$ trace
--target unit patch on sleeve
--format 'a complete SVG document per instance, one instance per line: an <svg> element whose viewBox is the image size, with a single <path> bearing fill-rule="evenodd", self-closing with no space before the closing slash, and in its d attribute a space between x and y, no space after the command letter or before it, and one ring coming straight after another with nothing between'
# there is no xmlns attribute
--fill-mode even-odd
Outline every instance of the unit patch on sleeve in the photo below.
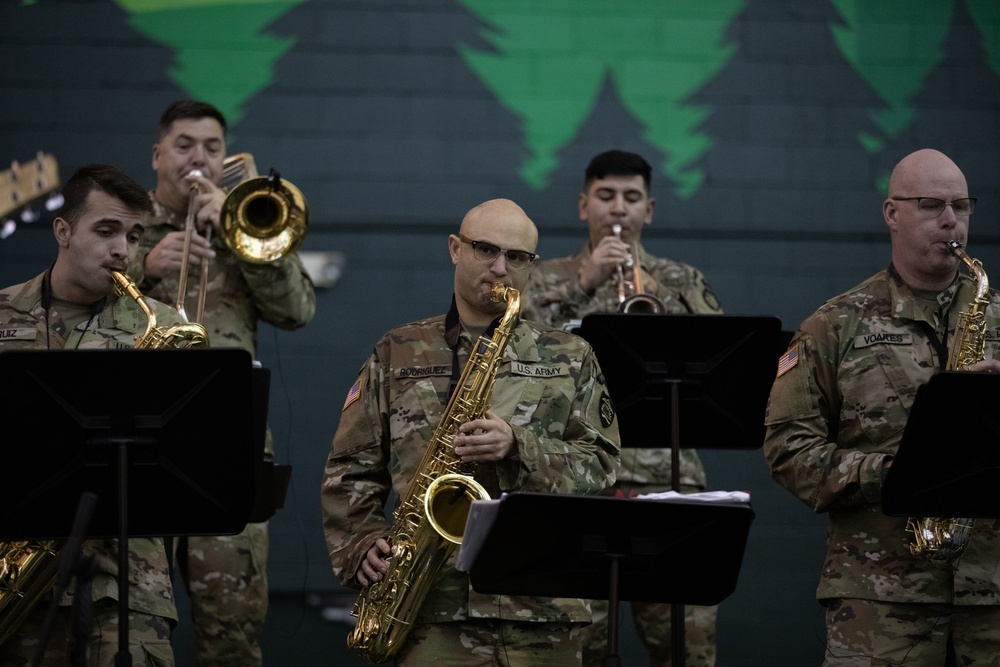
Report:
<svg viewBox="0 0 1000 667"><path fill-rule="evenodd" d="M602 425L606 428L610 427L614 421L615 415L615 411L611 400L607 393L602 392L599 403L599 414Z"/></svg>

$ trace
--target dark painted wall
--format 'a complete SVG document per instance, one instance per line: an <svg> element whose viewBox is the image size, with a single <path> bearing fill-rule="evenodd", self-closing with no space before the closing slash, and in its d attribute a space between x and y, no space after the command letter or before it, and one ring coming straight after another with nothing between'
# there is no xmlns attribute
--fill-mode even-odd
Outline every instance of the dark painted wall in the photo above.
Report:
<svg viewBox="0 0 1000 667"><path fill-rule="evenodd" d="M789 330L824 300L882 268L889 258L878 183L902 155L927 145L947 152L963 167L978 203L969 253L997 266L1000 81L995 70L999 18L982 21L982 1L899 3L899 7L951 8L938 59L904 102L913 117L889 130L872 117L893 101L845 57L833 36L851 2L752 0L738 4L721 40L730 55L684 102L706 111L695 129L709 141L685 168L705 174L700 188L682 196L678 182L665 176L673 145L656 139L623 92L626 80L607 73L572 137L554 151L555 162L544 185L528 184L521 171L532 155L529 120L481 79L462 56L463 50L494 51L490 36L503 31L469 9L478 3L447 0L361 2L312 0L289 5L261 27L259 34L291 43L239 108L231 150L253 152L259 167L274 166L306 193L313 221L304 249L343 252L345 273L333 288L319 292L317 318L300 332L262 328L259 357L272 371L271 421L280 459L294 465L294 482L285 507L272 522L271 578L274 591L294 597L311 591L336 592L320 529L318 489L324 461L346 391L376 338L392 325L442 311L449 302L452 274L444 240L471 206L500 195L518 201L540 226L543 257L575 252L583 240L575 202L583 167L593 154L614 146L640 151L655 164L656 221L644 238L650 251L690 262L706 272L728 314L777 315ZM26 160L40 150L56 154L64 177L86 162L113 162L152 187L150 155L156 120L167 103L198 90L192 80L176 74L181 50L164 39L155 42L125 2L47 2L0 4L0 76L6 100L0 114L0 159ZM817 664L822 651L822 617L813 597L822 551L824 517L813 515L770 480L759 450L704 452L711 489L749 489L756 513L738 588L720 610L720 665ZM45 218L0 241L0 285L13 284L42 271L55 255ZM905 19L890 12L865 26L880 25L886 67L907 68L927 50L918 16L908 9ZM676 2L678 19L697 20L700 3ZM206 48L225 49L228 32L200 36ZM250 4L228 6L234 26L251 14ZM615 30L643 32L648 26L634 16ZM558 30L538 43L562 43ZM585 18L595 5L581 2L579 13ZM650 78L650 91L672 83ZM547 4L507 2L513 8ZM548 57L540 47L536 66Z"/></svg>

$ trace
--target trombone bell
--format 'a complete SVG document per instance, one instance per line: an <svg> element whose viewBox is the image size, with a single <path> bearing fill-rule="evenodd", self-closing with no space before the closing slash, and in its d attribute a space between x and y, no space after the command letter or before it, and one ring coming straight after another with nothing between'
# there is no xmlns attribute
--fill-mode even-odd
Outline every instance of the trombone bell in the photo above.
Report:
<svg viewBox="0 0 1000 667"><path fill-rule="evenodd" d="M220 224L224 240L228 247L246 261L253 263L264 264L276 261L294 252L303 240L308 226L308 209L304 196L297 187L273 172L268 176L248 179L236 186L227 196L222 208Z"/></svg>

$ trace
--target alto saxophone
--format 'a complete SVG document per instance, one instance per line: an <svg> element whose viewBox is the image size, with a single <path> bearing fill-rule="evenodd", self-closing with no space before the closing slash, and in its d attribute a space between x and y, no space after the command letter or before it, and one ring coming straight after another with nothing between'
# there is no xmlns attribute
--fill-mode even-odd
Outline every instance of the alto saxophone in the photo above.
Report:
<svg viewBox="0 0 1000 667"><path fill-rule="evenodd" d="M966 264L976 283L975 295L967 311L960 312L957 319L954 343L950 353L946 370L965 370L986 357L984 353L986 329L985 311L990 302L988 295L989 285L987 276L980 260L970 258L957 241L948 241L949 250ZM915 539L909 546L912 554L939 563L945 563L959 556L967 544L972 532L974 518L922 517L910 517L907 521L907 531L913 533Z"/></svg>
<svg viewBox="0 0 1000 667"><path fill-rule="evenodd" d="M126 274L122 272L112 272L116 294L133 298L147 317L147 326L145 332L135 338L135 349L192 348L203 348L209 346L209 338L205 329L200 323L184 323L168 327L158 327L154 313L132 279Z"/></svg>
<svg viewBox="0 0 1000 667"><path fill-rule="evenodd" d="M489 500L488 492L471 477L462 473L461 460L455 455L453 442L461 425L482 416L488 410L497 371L519 312L520 292L498 282L493 285L491 297L494 302L507 301L506 310L491 339L480 337L464 368L455 391L449 401L404 498L395 511L388 539L393 551L387 559L388 569L380 581L369 584L360 594L353 613L358 622L347 639L348 646L372 663L383 663L399 651L410 631L416 616L440 571L462 540L466 521L472 500Z"/></svg>
<svg viewBox="0 0 1000 667"><path fill-rule="evenodd" d="M39 601L53 588L58 572L58 554L63 545L61 541L54 540L0 541L0 645L7 641L16 631ZM131 296L147 316L147 326L145 332L135 338L135 348L154 349L207 347L210 341L204 327L195 323L177 325L170 327L157 327L155 315L129 276L120 272L112 272L117 294Z"/></svg>

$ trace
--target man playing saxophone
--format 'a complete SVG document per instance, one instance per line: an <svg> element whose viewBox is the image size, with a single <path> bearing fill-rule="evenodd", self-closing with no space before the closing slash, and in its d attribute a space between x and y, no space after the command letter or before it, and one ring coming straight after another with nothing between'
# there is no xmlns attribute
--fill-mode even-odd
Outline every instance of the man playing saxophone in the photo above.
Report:
<svg viewBox="0 0 1000 667"><path fill-rule="evenodd" d="M309 323L315 312L315 290L298 256L293 253L274 263L261 264L246 261L226 246L220 232L220 213L227 194L219 187L226 155L226 121L219 109L202 101L182 100L170 104L160 117L158 138L152 149L152 166L158 178L152 196L154 210L130 271L142 292L167 303L175 303L191 317L203 309L203 322L214 347L243 348L256 358L258 325L261 320L280 329L295 330ZM202 667L261 665L263 659L260 644L268 606L267 562L268 534L266 522L249 524L239 536L190 536L177 541L179 568L191 601L198 664ZM190 256L185 264L184 250L189 210L199 232L190 236ZM269 456L273 449L270 430L265 444ZM188 268L188 276L181 280L181 266Z"/></svg>
<svg viewBox="0 0 1000 667"><path fill-rule="evenodd" d="M455 269L453 298L446 314L397 327L380 338L347 395L327 463L321 493L324 527L334 573L346 586L370 586L382 580L389 567L393 546L385 540L391 529L384 512L391 491L404 498L447 405L453 380L460 377L480 337L489 338L508 314L505 303L492 301L496 283L520 292L536 259L537 229L521 208L509 200L490 200L468 211L458 233L448 236L448 247ZM517 319L502 350L490 407L481 417L461 424L446 455L457 457L492 498L508 491L596 494L614 482L620 455L617 421L598 362L586 341L562 331ZM590 610L584 600L484 595L471 590L468 576L447 563L434 581L432 590L413 618L414 627L395 658L400 665L429 665L439 656L448 656L449 664L580 665L581 626L590 621Z"/></svg>
<svg viewBox="0 0 1000 667"><path fill-rule="evenodd" d="M892 247L889 267L828 302L802 323L779 363L767 410L764 452L774 478L816 512L829 512L826 556L816 596L826 609L827 642L824 666L846 666L868 664L938 667L945 665L995 665L1000 652L1000 523L977 518L963 554L952 560L938 563L911 553L913 535L907 532L907 518L885 516L881 510L882 483L899 445L917 389L949 364L949 348L962 337L961 315L977 299L986 298L982 360L968 365L967 370L999 372L1000 362L995 359L1000 329L1000 297L995 290L979 296L979 279L964 273L952 242L966 247L976 199L970 198L965 177L954 161L936 150L924 149L905 156L892 171L882 208ZM961 437L961 415L955 415L957 436ZM941 443L942 456L948 456L947 443Z"/></svg>
<svg viewBox="0 0 1000 667"><path fill-rule="evenodd" d="M153 209L144 188L116 168L104 165L89 165L78 170L66 183L62 191L64 203L52 223L59 252L52 267L25 283L0 290L0 352L32 349L55 350L132 348L147 329L148 318L134 298L116 296L113 272L125 272L144 232L144 217ZM134 665L173 665L169 631L177 619L166 556L162 539L134 538L129 540L129 647ZM83 556L97 556L97 570L92 583L94 621L89 640L87 665L113 666L118 652L118 543L112 539L84 541ZM0 647L0 665L30 665L38 646L49 600L44 600L26 615L14 635ZM45 652L44 665L71 665L70 597L64 598ZM163 326L182 323L178 312L163 304L147 299L145 304ZM12 622L12 613L5 600L0 626ZM81 391L86 391L86 378L78 378ZM8 446L29 446L33 443L4 443Z"/></svg>

